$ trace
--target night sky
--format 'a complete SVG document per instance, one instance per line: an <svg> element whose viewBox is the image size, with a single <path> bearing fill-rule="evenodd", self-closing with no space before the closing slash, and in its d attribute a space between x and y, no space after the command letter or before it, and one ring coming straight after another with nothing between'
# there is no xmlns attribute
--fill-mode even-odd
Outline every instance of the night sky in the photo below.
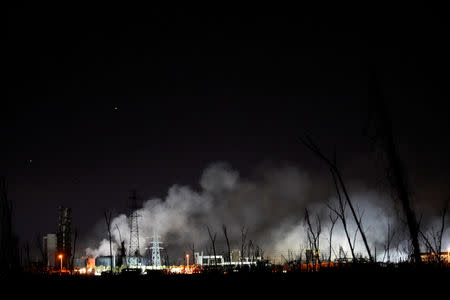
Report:
<svg viewBox="0 0 450 300"><path fill-rule="evenodd" d="M0 108L1 140L0 175L6 176L15 210L15 229L22 242L33 239L36 233L56 232L58 205L72 207L74 224L82 237L101 219L105 210L124 212L130 190L137 189L142 199L164 196L174 183L196 186L204 168L215 161L226 161L244 177L251 176L259 164L288 162L301 167L324 181L330 180L327 170L297 139L306 133L313 137L326 152L335 146L345 176L373 182L377 177L371 168L369 141L362 134L368 118L368 66L373 64L393 118L395 133L411 180L417 206L436 208L450 195L449 112L447 107L450 59L448 19L439 8L419 7L394 9L381 7L356 13L347 10L271 9L191 11L130 7L49 7L25 6L9 8L8 15L4 74L8 93Z"/></svg>

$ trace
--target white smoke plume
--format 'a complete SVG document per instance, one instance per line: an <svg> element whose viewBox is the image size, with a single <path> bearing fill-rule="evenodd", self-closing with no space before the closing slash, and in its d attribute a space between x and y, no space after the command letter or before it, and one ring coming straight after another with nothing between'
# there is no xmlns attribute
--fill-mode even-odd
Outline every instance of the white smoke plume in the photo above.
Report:
<svg viewBox="0 0 450 300"><path fill-rule="evenodd" d="M267 256L281 256L289 250L296 252L306 248L304 217L305 206L314 214L318 214L322 222L322 232L320 243L324 253L328 253L329 211L326 205L334 203L335 194L331 188L328 196L324 196L323 192L315 189L308 174L291 165L261 168L256 178L251 180L243 178L225 162L213 163L205 169L199 181L201 189L197 191L188 186L173 185L165 198L153 198L145 201L139 211L140 254L145 253L155 231L160 236L163 244L173 258L183 257L183 253L190 252L193 244L197 251L210 251L210 244L207 227L217 235L217 251L226 251L222 226L226 225L232 249L240 248L241 230L244 226L248 232L248 240L259 246ZM362 216L363 224L371 246L378 249L377 257L381 257L387 234L387 223L393 228L401 227L397 216L391 208L389 199L378 192L357 188L352 194L352 199ZM112 220L113 251L115 252L120 244L119 231L127 247L129 240L129 228L127 216L122 214ZM341 245L350 257L348 244L339 219L333 233L333 258ZM97 249L86 248L86 254L92 256L109 255L109 244L105 236L101 238ZM366 255L360 236L357 234L355 251ZM356 227L349 213L348 218L350 231L353 237Z"/></svg>

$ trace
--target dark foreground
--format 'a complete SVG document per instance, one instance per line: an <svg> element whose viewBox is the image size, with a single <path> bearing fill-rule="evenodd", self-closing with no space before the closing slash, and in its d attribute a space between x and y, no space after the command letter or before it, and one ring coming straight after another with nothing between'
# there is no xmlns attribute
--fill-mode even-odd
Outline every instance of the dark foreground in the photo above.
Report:
<svg viewBox="0 0 450 300"><path fill-rule="evenodd" d="M342 298L355 298L376 297L405 299L405 297L426 298L437 296L446 298L447 290L450 285L450 273L448 269L430 269L401 271L397 270L382 271L376 270L354 270L350 271L309 273L299 272L278 273L260 272L236 273L227 274L209 273L186 275L173 275L155 274L151 275L81 276L69 276L27 274L23 273L1 279L2 289L13 291L17 294L25 294L33 298L43 296L56 299L71 297L85 299L95 295L101 299L108 297L130 299L135 296L156 298L156 294L164 298L210 298L225 297L256 299L267 296L274 295L279 299L288 298L302 298L306 296Z"/></svg>

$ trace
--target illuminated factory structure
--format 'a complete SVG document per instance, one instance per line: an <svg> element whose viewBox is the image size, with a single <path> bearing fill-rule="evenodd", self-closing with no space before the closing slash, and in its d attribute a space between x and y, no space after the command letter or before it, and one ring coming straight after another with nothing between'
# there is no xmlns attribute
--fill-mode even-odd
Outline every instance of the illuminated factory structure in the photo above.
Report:
<svg viewBox="0 0 450 300"><path fill-rule="evenodd" d="M258 261L262 260L260 256L249 258L251 257L241 257L241 252L238 250L231 250L229 259L225 260L223 255L204 255L204 252L195 252L194 263L199 266L230 266L251 265L256 265Z"/></svg>
<svg viewBox="0 0 450 300"><path fill-rule="evenodd" d="M224 255L205 255L203 251L194 253L194 264L189 266L189 255L186 255L187 258L185 266L170 266L162 265L160 261L152 261L154 260L146 257L126 257L121 266L119 263L119 257L114 255L112 261L110 256L99 256L95 258L89 258L87 257L74 259L74 271L81 273L90 273L100 275L102 272L111 270L111 260L113 264L112 269L118 271L124 268L129 269L139 269L143 272L147 270L167 270L170 272L180 272L181 269L185 273L192 272L192 270L200 268L218 266L223 267L230 266L234 267L255 265L263 259L260 257L248 258L250 257L241 258L239 250L232 250L230 254L230 260L225 259ZM154 249L152 249L152 258L154 255Z"/></svg>
<svg viewBox="0 0 450 300"><path fill-rule="evenodd" d="M43 236L43 252L45 256L45 266L49 268L69 269L71 262L72 253L71 230L71 209L69 208L59 207L59 216L58 220L57 233L49 233Z"/></svg>
<svg viewBox="0 0 450 300"><path fill-rule="evenodd" d="M423 261L428 263L431 262L441 262L449 264L450 262L450 248L449 251L445 252L439 252L439 254L431 252L425 253L421 253L422 262Z"/></svg>
<svg viewBox="0 0 450 300"><path fill-rule="evenodd" d="M57 237L57 252L59 260L61 260L62 266L63 268L68 269L70 268L72 255L72 240L71 224L72 220L71 213L71 208L59 207L59 211L58 230L56 235Z"/></svg>
<svg viewBox="0 0 450 300"><path fill-rule="evenodd" d="M258 269L262 267L283 266L283 272L294 271L316 271L323 267L333 267L343 263L345 265L348 261L320 261L320 252L316 250L304 249L304 260L300 254L299 258L290 259L296 256L289 253L287 259L281 254L286 263L276 261L273 256L266 256L264 260L259 249L255 251L245 250L247 256L241 254L241 250L231 249L225 253L221 252L211 256L211 251L206 252L201 251L197 252L193 251L192 256L185 253L185 264L176 266L168 264L168 252L164 252L166 256L161 259L162 242L155 229L151 240L143 239L146 245L139 246L138 214L129 214L130 226L130 244L128 254L125 246L125 242L119 234L121 244L113 253L112 257L107 255L92 257L73 257L75 242L71 242L71 224L72 220L70 208L59 207L57 233L48 233L43 238L42 250L44 257L43 264L48 272L64 274L70 273L98 275L111 273L118 274L124 272L153 274L160 273L175 273L190 274L206 272L217 267L226 274L230 271L237 272L243 269ZM423 263L437 263L448 266L450 262L450 251L445 252L435 252L420 253ZM142 254L139 249L148 249ZM136 197L134 193L131 198L135 201Z"/></svg>
<svg viewBox="0 0 450 300"><path fill-rule="evenodd" d="M189 264L189 254L186 255L186 264L183 266L168 266L167 258L164 262L161 259L162 241L155 230L152 239L147 248L148 251L144 254L140 254L138 219L139 215L130 213L129 217L130 223L130 243L127 254L124 242L120 237L121 244L113 254L112 258L108 255L93 257L81 256L83 257L73 257L74 253L75 240L72 245L72 233L71 229L72 217L70 208L59 207L57 228L56 233L48 233L43 238L43 251L45 255L45 266L51 272L57 272L101 275L103 272L113 270L117 273L123 270L139 269L143 272L147 270L163 270L174 273L195 273L203 268L218 266L224 267L229 266L235 267L256 265L262 258L258 256L251 257L241 257L241 250L230 250L230 253L225 254L221 253L215 256L210 254L206 255L203 251L193 253L192 262L194 264ZM136 205L136 196L134 192L130 198L132 201L132 213Z"/></svg>

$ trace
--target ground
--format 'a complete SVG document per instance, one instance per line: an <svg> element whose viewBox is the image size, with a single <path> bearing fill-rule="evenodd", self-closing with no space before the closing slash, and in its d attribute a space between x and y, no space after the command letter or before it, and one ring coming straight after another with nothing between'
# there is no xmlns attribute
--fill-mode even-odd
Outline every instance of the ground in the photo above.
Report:
<svg viewBox="0 0 450 300"><path fill-rule="evenodd" d="M253 273L224 275L210 274L160 276L100 277L68 277L52 276L48 277L29 275L12 277L4 281L6 287L35 297L37 293L58 297L72 296L86 298L90 295L100 295L103 299L110 295L116 298L123 296L130 300L131 295L150 297L168 297L216 298L220 296L237 298L248 297L252 299L274 295L279 299L286 297L300 298L307 296L356 298L367 297L399 297L403 299L409 296L430 298L434 295L440 295L446 288L446 283L450 277L448 271L401 272L396 271L382 272L372 272L357 271L353 272L311 273L280 273L276 274L266 273ZM17 284L23 288L16 289Z"/></svg>

